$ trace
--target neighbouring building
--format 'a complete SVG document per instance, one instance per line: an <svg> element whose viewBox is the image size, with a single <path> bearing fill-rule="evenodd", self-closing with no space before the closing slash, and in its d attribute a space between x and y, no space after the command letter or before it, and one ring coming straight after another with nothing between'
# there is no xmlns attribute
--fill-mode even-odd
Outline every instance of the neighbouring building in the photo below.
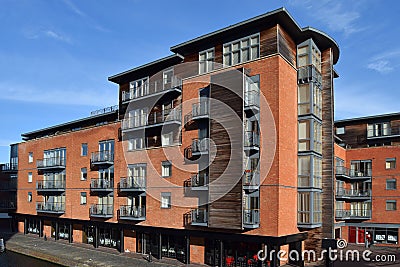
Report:
<svg viewBox="0 0 400 267"><path fill-rule="evenodd" d="M309 27L301 28L286 10L282 8L250 19L172 47L172 55L107 78L118 85L119 106L82 119L23 134L23 142L18 144L18 174L17 209L13 216L19 231L40 236L115 248L122 252L126 250L161 257L174 258L185 263L202 263L214 266L259 266L254 257L266 244L269 249L298 250L321 247L321 239L334 237L334 178L333 80L337 77L334 67L339 57L339 48L335 41L325 33ZM274 256L267 266L277 266L281 263ZM290 263L301 266L301 260Z"/></svg>
<svg viewBox="0 0 400 267"><path fill-rule="evenodd" d="M400 191L398 183L400 177L399 168L396 161L400 158L400 113L392 113L373 116L340 120L335 122L336 146L335 144L336 186L335 196L336 200L336 215L335 232L337 237L341 237L352 243L365 243L366 232L370 233L374 243L379 244L399 245L400 213L399 205L400 199Z"/></svg>

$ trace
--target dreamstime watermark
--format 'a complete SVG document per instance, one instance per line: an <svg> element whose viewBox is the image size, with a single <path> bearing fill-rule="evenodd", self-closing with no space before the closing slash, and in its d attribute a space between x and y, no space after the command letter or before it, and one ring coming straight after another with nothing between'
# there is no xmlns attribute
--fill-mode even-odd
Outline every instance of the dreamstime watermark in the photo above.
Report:
<svg viewBox="0 0 400 267"><path fill-rule="evenodd" d="M348 245L346 240L342 239L337 241L337 249L330 248L322 250L319 255L315 250L305 250L300 253L299 251L295 250L290 250L289 252L285 250L269 250L266 244L263 249L257 252L258 260L263 261L272 261L276 259L280 261L291 261L296 262L301 260L306 261L314 262L319 261L329 260L333 262L336 261L345 261L358 262L362 261L369 262L396 262L397 258L395 254L375 254L370 250L367 249L362 251L355 249L345 249Z"/></svg>

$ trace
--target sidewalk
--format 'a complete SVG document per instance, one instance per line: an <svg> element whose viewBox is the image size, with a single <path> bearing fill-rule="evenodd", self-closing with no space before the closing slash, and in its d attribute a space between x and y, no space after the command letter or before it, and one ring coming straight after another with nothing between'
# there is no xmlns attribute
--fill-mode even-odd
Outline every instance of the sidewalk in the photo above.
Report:
<svg viewBox="0 0 400 267"><path fill-rule="evenodd" d="M164 259L158 260L154 258L152 262L148 262L145 258L145 255L133 253L120 253L113 249L101 248L96 249L90 245L77 243L75 244L70 244L63 241L55 241L51 239L45 241L41 238L17 233L6 239L6 249L18 253L48 261L65 266L75 266L79 267L96 266L113 266L117 267L126 266L139 266L146 267L161 266L165 267L174 266L190 266L175 260L169 259ZM202 266L200 265L189 265L192 266Z"/></svg>

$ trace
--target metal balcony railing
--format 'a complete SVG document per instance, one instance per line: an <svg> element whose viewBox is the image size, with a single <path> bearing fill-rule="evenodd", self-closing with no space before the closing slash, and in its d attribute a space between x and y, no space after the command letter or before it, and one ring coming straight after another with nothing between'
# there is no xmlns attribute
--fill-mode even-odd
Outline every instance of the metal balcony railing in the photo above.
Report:
<svg viewBox="0 0 400 267"><path fill-rule="evenodd" d="M259 225L260 221L260 218L259 209L244 209L243 212L243 223L245 226L248 225L255 226Z"/></svg>
<svg viewBox="0 0 400 267"><path fill-rule="evenodd" d="M166 82L163 80L157 80L143 83L142 86L138 87L134 89L130 89L129 91L123 91L122 94L122 102L124 102L139 99L146 96L155 95L165 93L171 90L172 89L176 90L176 89L180 90L181 89L182 81L181 79L175 76L171 78L171 82Z"/></svg>
<svg viewBox="0 0 400 267"><path fill-rule="evenodd" d="M191 150L192 150L192 154L199 153L208 153L209 149L209 140L207 139L192 139Z"/></svg>
<svg viewBox="0 0 400 267"><path fill-rule="evenodd" d="M194 225L207 225L208 221L208 213L206 209L198 208L199 209L195 209L191 210L191 224Z"/></svg>
<svg viewBox="0 0 400 267"><path fill-rule="evenodd" d="M249 169L244 171L243 180L243 186L246 187L258 187L260 184L260 178L259 171L257 170L253 170Z"/></svg>
<svg viewBox="0 0 400 267"><path fill-rule="evenodd" d="M308 65L299 68L297 73L298 75L298 82L301 83L306 83L315 82L321 84L322 84L322 76L320 72L318 71L314 65Z"/></svg>
<svg viewBox="0 0 400 267"><path fill-rule="evenodd" d="M146 216L146 207L144 206L138 206L122 205L121 207L120 205L119 214L120 218L126 218L133 219L144 220Z"/></svg>
<svg viewBox="0 0 400 267"><path fill-rule="evenodd" d="M371 197L371 190L361 190L347 189L343 189L341 188L336 190L336 196L339 197L358 198L366 198Z"/></svg>
<svg viewBox="0 0 400 267"><path fill-rule="evenodd" d="M121 178L120 181L119 187L120 191L125 191L123 190L132 191L130 190L139 191L145 191L146 187L146 177L144 176L131 176L126 178L124 177Z"/></svg>
<svg viewBox="0 0 400 267"><path fill-rule="evenodd" d="M260 137L258 133L257 132L249 131L245 131L244 134L245 135L244 140L244 147L247 148L255 147L259 147L260 143Z"/></svg>
<svg viewBox="0 0 400 267"><path fill-rule="evenodd" d="M192 188L197 187L203 187L208 186L208 174L206 173L200 173L202 174L196 173L198 174L193 174L190 179L191 179L191 186Z"/></svg>
<svg viewBox="0 0 400 267"><path fill-rule="evenodd" d="M337 209L335 213L335 217L338 219L370 219L371 217L372 211L369 209L352 209L348 210L342 209Z"/></svg>
<svg viewBox="0 0 400 267"><path fill-rule="evenodd" d="M112 217L113 215L113 205L111 204L92 204L90 208L90 216L99 217Z"/></svg>
<svg viewBox="0 0 400 267"><path fill-rule="evenodd" d="M260 102L260 91L258 90L249 90L251 91L246 91L244 95L244 104L245 108L248 107L255 107L259 108Z"/></svg>
<svg viewBox="0 0 400 267"><path fill-rule="evenodd" d="M181 109L166 109L168 110L156 111L152 112L148 114L144 114L128 118L122 120L122 127L121 125L122 130L129 130L142 127L154 125L161 124L169 122L181 122Z"/></svg>
<svg viewBox="0 0 400 267"><path fill-rule="evenodd" d="M66 162L64 157L53 157L49 158L41 159L37 160L37 167L38 169L53 168L65 168Z"/></svg>
<svg viewBox="0 0 400 267"><path fill-rule="evenodd" d="M43 190L65 190L65 181L61 180L41 180L36 182L36 188L38 191Z"/></svg>
<svg viewBox="0 0 400 267"><path fill-rule="evenodd" d="M107 151L102 151L92 152L91 157L91 163L94 164L100 164L107 163L112 164L114 161L114 153L115 152L106 150Z"/></svg>
<svg viewBox="0 0 400 267"><path fill-rule="evenodd" d="M5 199L0 200L0 210L3 209L8 210L8 209L12 210L17 208L16 207L17 202L15 198L10 199L4 200Z"/></svg>
<svg viewBox="0 0 400 267"><path fill-rule="evenodd" d="M2 165L2 171L5 172L16 172L18 169L18 164L16 163L4 163L6 164Z"/></svg>
<svg viewBox="0 0 400 267"><path fill-rule="evenodd" d="M112 179L93 178L91 180L90 186L90 190L93 191L112 191L114 187L114 183L113 179Z"/></svg>
<svg viewBox="0 0 400 267"><path fill-rule="evenodd" d="M36 208L37 212L41 212L58 213L64 213L65 211L65 203L63 202L36 202Z"/></svg>
<svg viewBox="0 0 400 267"><path fill-rule="evenodd" d="M336 175L339 176L344 176L352 178L365 177L371 177L372 175L372 170L373 169L369 168L362 170L349 169L343 166L337 166L336 169Z"/></svg>

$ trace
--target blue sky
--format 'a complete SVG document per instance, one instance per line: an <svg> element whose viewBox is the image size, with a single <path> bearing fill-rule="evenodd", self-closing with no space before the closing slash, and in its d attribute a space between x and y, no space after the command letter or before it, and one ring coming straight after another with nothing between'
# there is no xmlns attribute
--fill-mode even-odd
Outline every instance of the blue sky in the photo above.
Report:
<svg viewBox="0 0 400 267"><path fill-rule="evenodd" d="M8 161L9 143L21 141L20 134L52 125L88 116L92 110L116 104L118 86L107 81L109 76L170 54L170 47L198 36L230 25L280 7L285 6L302 27L311 26L326 32L338 42L341 50L340 58L336 68L340 75L335 84L336 119L400 111L398 103L400 92L397 86L400 82L400 54L398 17L400 13L400 2L393 0L359 0L355 1L325 0L294 0L280 1L276 0L218 1L193 1L161 0L157 1L131 0L108 1L102 0L0 0L0 30L2 35L0 45L0 109L1 115L0 162Z"/></svg>

